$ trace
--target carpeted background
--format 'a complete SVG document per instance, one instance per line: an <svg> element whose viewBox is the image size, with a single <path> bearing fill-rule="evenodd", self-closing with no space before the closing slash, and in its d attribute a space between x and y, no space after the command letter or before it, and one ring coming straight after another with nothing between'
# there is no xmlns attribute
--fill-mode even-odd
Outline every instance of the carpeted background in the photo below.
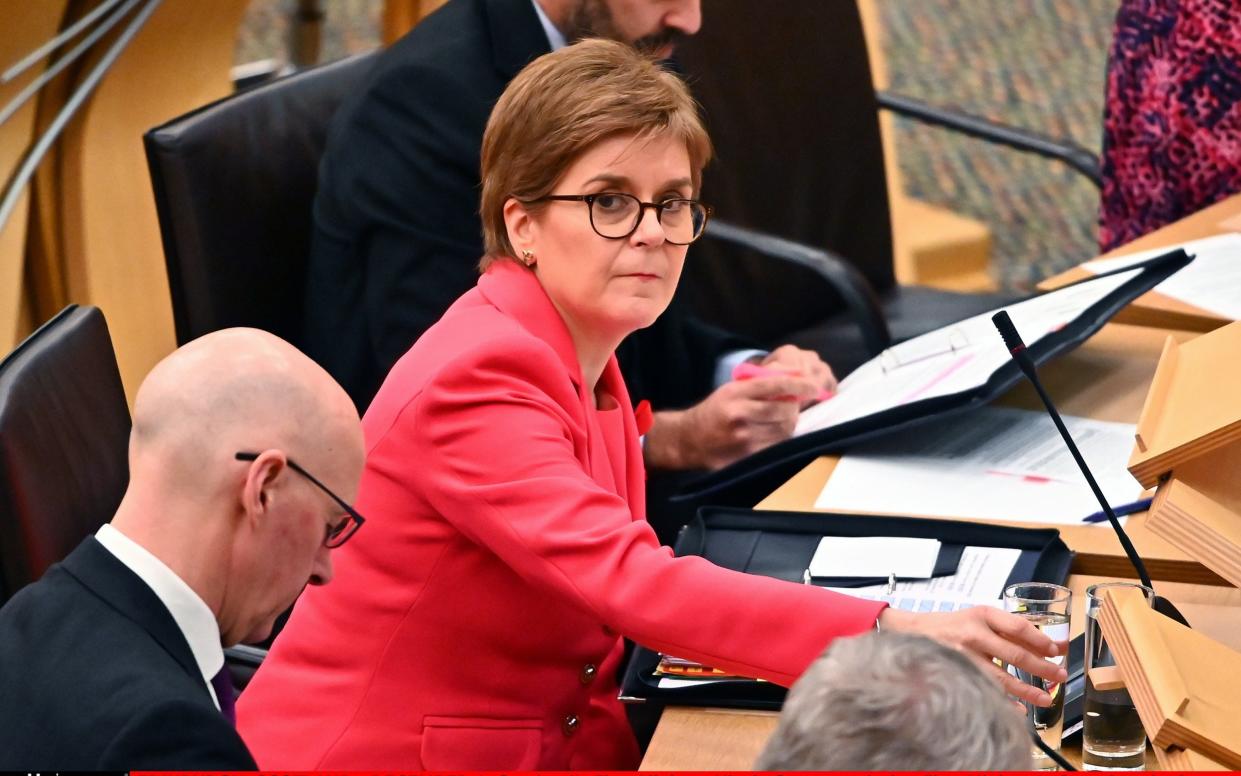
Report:
<svg viewBox="0 0 1241 776"><path fill-rule="evenodd" d="M876 0L884 31L884 44L892 90L1072 140L1098 153L1100 141L1105 61L1118 0ZM992 272L1003 289L1029 289L1036 281L1095 255L1098 192L1090 182L1062 165L898 119L896 143L906 188L911 195L986 222L993 234ZM383 0L324 0L323 62L378 46ZM239 40L236 61L242 63L270 57L284 60L293 0L254 0ZM813 2L849 2L853 0L809 0ZM704 0L704 11L710 13L710 0Z"/></svg>

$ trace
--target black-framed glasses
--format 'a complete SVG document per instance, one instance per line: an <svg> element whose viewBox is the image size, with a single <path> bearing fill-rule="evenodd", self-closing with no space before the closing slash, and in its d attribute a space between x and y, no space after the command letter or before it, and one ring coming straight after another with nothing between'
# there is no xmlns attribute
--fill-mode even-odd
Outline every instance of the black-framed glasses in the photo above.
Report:
<svg viewBox="0 0 1241 776"><path fill-rule="evenodd" d="M597 234L608 239L626 239L636 231L647 208L655 210L657 221L663 228L667 242L676 245L687 245L698 239L703 233L712 210L709 206L693 199L677 198L668 199L661 202L643 202L633 195L609 192L589 195L550 195L526 202L530 204L545 201L579 201L587 203L592 227Z"/></svg>
<svg viewBox="0 0 1241 776"><path fill-rule="evenodd" d="M350 538L365 521L364 517L351 506L305 469L291 459L286 459L288 466L329 496L333 501L345 511L346 516L336 523L328 525L325 530L324 546L333 549L341 546ZM253 462L259 457L260 453L248 452L236 452L235 459L240 461Z"/></svg>

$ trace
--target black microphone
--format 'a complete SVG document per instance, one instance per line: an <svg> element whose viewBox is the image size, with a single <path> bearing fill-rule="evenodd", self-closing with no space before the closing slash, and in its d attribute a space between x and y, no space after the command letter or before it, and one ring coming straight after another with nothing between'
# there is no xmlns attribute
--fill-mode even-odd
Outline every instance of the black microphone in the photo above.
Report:
<svg viewBox="0 0 1241 776"><path fill-rule="evenodd" d="M1142 584L1153 591L1153 585L1144 563L1136 551L1069 433L1053 403L1038 378L1035 365L1007 312L1002 310L992 315L992 320L1018 366L1034 387L1074 459L1088 483L1115 533L1128 559L1135 569ZM1188 626L1185 619L1172 603L1156 595L1153 604L1154 609Z"/></svg>

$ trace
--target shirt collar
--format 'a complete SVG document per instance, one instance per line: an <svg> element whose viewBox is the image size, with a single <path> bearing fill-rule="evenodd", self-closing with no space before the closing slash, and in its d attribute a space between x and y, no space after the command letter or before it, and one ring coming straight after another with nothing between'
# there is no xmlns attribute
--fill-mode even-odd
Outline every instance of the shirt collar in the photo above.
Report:
<svg viewBox="0 0 1241 776"><path fill-rule="evenodd" d="M541 6L538 0L530 0L547 37L551 50L555 51L566 46L567 41L563 33L554 25Z"/></svg>
<svg viewBox="0 0 1241 776"><path fill-rule="evenodd" d="M224 656L220 641L219 628L213 613L203 600L174 572L154 555L110 524L104 524L96 534L97 541L151 588L167 609L188 643L197 665L215 700L215 694L209 682L224 665Z"/></svg>

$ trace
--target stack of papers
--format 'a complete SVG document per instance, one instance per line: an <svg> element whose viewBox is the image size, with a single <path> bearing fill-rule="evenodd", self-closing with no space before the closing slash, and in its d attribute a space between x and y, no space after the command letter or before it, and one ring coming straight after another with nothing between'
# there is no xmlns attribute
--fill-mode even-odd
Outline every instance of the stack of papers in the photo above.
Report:
<svg viewBox="0 0 1241 776"><path fill-rule="evenodd" d="M1125 267L1166 253L1179 247L1195 257L1191 263L1158 285L1154 290L1162 294L1228 319L1241 319L1241 235L1229 233L1174 246L1088 262L1082 266L1088 271L1098 274Z"/></svg>
<svg viewBox="0 0 1241 776"><path fill-rule="evenodd" d="M964 549L956 574L920 581L899 582L890 592L885 585L856 588L824 588L841 594L872 600L886 601L891 607L918 612L946 612L978 606L1001 607L1000 596L1021 554L1020 549L969 546ZM654 674L659 678L658 687L662 689L675 689L695 686L715 681L748 679L688 660L662 654ZM936 540L898 539L898 541L931 541L938 545ZM858 576L874 576L868 573Z"/></svg>
<svg viewBox="0 0 1241 776"><path fill-rule="evenodd" d="M661 689L689 687L711 682L727 680L762 681L748 677L736 675L693 661L668 655L661 655L659 663L653 673L660 678L658 685Z"/></svg>
<svg viewBox="0 0 1241 776"><path fill-rule="evenodd" d="M800 414L794 435L800 435L828 428L922 400L969 391L985 384L995 371L1010 361L1011 357L987 312L911 339L890 348L861 366L840 382L834 398L809 407ZM1140 269L1065 288L1005 307L1026 342L1031 345L1075 319L1084 311L1139 274Z"/></svg>
<svg viewBox="0 0 1241 776"><path fill-rule="evenodd" d="M951 418L914 427L909 432L860 445L842 457L815 503L816 508L844 512L1000 520L1072 525L1098 510L1099 505L1050 418L1045 413L989 406L972 413L967 423ZM1144 490L1125 468L1133 445L1134 425L1064 416L1063 420L1113 507L1137 500Z"/></svg>
<svg viewBox="0 0 1241 776"><path fill-rule="evenodd" d="M867 599L885 601L895 608L919 612L952 611L981 605L999 607L1002 593L1021 554L1021 549L1013 548L967 546L962 554L957 573L924 581L899 582L889 591L885 584L858 588L828 588L840 593Z"/></svg>

